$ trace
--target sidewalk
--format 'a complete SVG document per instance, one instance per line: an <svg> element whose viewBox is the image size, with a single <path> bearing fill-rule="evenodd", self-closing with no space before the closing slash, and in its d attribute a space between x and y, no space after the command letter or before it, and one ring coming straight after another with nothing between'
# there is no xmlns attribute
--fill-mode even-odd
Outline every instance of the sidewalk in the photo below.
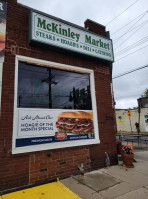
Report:
<svg viewBox="0 0 148 199"><path fill-rule="evenodd" d="M116 166L112 166L107 169L107 168L100 169L86 174L82 177L83 176L72 177L62 180L61 182L83 199L138 199L148 199L148 150L144 151L143 150L139 150L134 152L135 154L135 158L136 162L134 162L134 168L126 169L125 167L117 165ZM119 164L121 163L120 161Z"/></svg>

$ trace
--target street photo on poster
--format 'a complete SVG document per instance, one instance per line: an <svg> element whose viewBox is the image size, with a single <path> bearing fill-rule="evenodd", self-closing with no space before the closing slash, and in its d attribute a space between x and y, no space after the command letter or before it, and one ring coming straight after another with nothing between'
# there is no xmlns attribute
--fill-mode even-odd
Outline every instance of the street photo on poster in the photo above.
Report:
<svg viewBox="0 0 148 199"><path fill-rule="evenodd" d="M6 18L7 4L6 2L0 1L0 62L4 62L5 47L6 33Z"/></svg>
<svg viewBox="0 0 148 199"><path fill-rule="evenodd" d="M148 132L148 115L144 115L144 120L146 132Z"/></svg>

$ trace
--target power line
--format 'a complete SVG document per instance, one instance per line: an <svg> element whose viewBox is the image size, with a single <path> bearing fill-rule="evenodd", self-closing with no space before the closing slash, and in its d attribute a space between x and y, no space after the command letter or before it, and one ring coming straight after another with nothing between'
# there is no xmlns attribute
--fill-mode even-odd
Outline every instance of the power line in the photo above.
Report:
<svg viewBox="0 0 148 199"><path fill-rule="evenodd" d="M112 22L117 18L120 16L131 7L136 3L140 0L138 0L136 1L128 7L118 15L106 24L106 26Z"/></svg>
<svg viewBox="0 0 148 199"><path fill-rule="evenodd" d="M118 56L120 56L128 51L133 50L131 49L135 48L148 41L148 36L146 37L145 37L138 41L123 49L115 53L116 58Z"/></svg>
<svg viewBox="0 0 148 199"><path fill-rule="evenodd" d="M114 44L116 40L117 43L119 39L123 37L123 36L127 34L131 31L139 27L140 25L140 27L144 24L146 24L144 23L148 21L147 20L144 22L135 27L134 26L144 17L142 16L139 20L134 23L124 34L119 37L115 39L114 40ZM133 29L133 27L134 27L134 28Z"/></svg>
<svg viewBox="0 0 148 199"><path fill-rule="evenodd" d="M140 70L144 68L148 67L148 65L144 65L146 66L139 67L135 69L125 72L121 74L117 75L111 79L115 79L128 74L134 72L138 70Z"/></svg>
<svg viewBox="0 0 148 199"><path fill-rule="evenodd" d="M145 11L145 12L139 15L137 15L139 16L135 18L125 25L120 28L116 31L112 33L111 32L111 36L117 33L118 32L131 23L142 15L144 15L148 13L148 11Z"/></svg>
<svg viewBox="0 0 148 199"><path fill-rule="evenodd" d="M148 22L148 20L146 20L137 26L131 29L130 32L136 29L137 28L140 26L141 28L141 24L142 25ZM115 39L112 40L114 41L118 40L120 37L119 37ZM124 35L128 33L130 33L128 32L127 31Z"/></svg>
<svg viewBox="0 0 148 199"><path fill-rule="evenodd" d="M138 30L136 30L135 32L130 35L130 36L117 46L114 50L118 49L118 48L130 38L136 33L139 32L137 31L140 30L143 26L140 26L140 28L138 28ZM145 24L144 23L144 25L145 25Z"/></svg>
<svg viewBox="0 0 148 199"><path fill-rule="evenodd" d="M148 38L147 40L140 43L132 47L133 46L129 47L122 52L116 54L115 56L117 57L121 56L129 51L130 51L138 47L144 43L148 42ZM127 55L123 57L120 58L122 59L123 58L128 56L146 47L148 46L146 46L144 47L142 47L142 48L135 51L134 52ZM117 61L120 60L120 59L115 60Z"/></svg>
<svg viewBox="0 0 148 199"><path fill-rule="evenodd" d="M143 47L127 55L123 57L121 57L121 58L116 60L116 62L130 55L135 53L136 52L141 50L147 47L148 45L147 45Z"/></svg>

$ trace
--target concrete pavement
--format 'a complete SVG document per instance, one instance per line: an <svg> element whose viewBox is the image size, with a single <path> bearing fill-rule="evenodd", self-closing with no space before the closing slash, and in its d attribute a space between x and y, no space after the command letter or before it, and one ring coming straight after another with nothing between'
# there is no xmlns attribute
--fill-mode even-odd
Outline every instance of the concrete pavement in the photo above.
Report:
<svg viewBox="0 0 148 199"><path fill-rule="evenodd" d="M105 168L94 171L87 173L82 177L83 176L77 176L68 178L61 181L64 184L75 193L83 199L138 199L148 199L148 150L144 151L143 150L141 151L139 150L134 152L135 154L135 158L136 162L134 162L134 168L127 169L124 167L119 165L108 167L110 168ZM120 161L119 164L121 163Z"/></svg>

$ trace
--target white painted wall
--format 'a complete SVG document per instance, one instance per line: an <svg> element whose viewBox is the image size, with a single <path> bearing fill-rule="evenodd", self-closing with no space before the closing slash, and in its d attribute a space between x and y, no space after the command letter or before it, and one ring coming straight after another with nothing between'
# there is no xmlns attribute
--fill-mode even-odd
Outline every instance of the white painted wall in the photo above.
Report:
<svg viewBox="0 0 148 199"><path fill-rule="evenodd" d="M129 120L129 118L127 114L128 110L116 110L116 118L117 130L119 133L121 129L121 132L131 132L131 128L132 125L132 132L138 132L136 131L135 122L139 122L139 114L137 109L132 109L134 110L130 110L131 114L131 116ZM140 117L140 131L142 132L146 132L146 130L144 120L144 115L147 114L148 116L148 108L142 108L141 110ZM119 116L121 116L123 120L123 122L119 122ZM131 119L131 125L130 127L130 121Z"/></svg>

